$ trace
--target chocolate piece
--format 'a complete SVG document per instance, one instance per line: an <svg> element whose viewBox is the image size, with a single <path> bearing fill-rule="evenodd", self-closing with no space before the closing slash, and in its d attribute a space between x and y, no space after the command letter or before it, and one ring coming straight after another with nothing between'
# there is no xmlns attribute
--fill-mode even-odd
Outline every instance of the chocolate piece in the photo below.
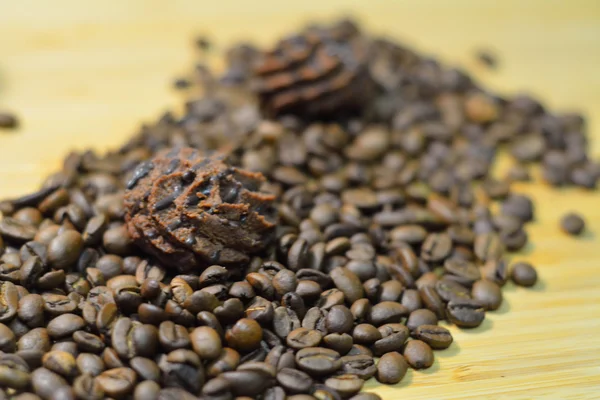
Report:
<svg viewBox="0 0 600 400"><path fill-rule="evenodd" d="M299 34L280 41L273 51L264 53L262 60L255 69L255 77L254 88L259 97L261 109L270 116L289 114L305 117L329 117L349 114L361 110L374 91L373 82L367 72L368 44L352 23L346 21L331 27L312 27Z"/></svg>
<svg viewBox="0 0 600 400"><path fill-rule="evenodd" d="M260 173L254 173L229 166L218 156L204 156L197 150L190 148L176 148L160 152L153 160L140 163L129 179L125 199L127 227L132 237L141 248L166 264L181 271L188 271L214 264L239 265L248 261L248 255L263 250L272 239L276 222L276 211L273 205L274 196L259 191L264 178Z"/></svg>

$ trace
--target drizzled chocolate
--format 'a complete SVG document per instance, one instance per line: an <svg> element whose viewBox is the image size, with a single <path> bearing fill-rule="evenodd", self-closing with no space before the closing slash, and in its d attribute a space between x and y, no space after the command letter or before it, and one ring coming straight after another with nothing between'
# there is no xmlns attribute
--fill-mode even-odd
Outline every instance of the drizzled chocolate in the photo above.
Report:
<svg viewBox="0 0 600 400"><path fill-rule="evenodd" d="M127 192L125 198L127 227L134 240L142 249L156 257L166 264L181 271L188 271L213 264L230 265L242 264L248 261L248 255L263 250L272 238L276 221L276 211L273 206L274 196L260 191L261 185L264 181L263 175L228 166L219 156L203 156L200 151L190 148L175 148L160 152L153 160L141 163L133 172L127 184Z"/></svg>

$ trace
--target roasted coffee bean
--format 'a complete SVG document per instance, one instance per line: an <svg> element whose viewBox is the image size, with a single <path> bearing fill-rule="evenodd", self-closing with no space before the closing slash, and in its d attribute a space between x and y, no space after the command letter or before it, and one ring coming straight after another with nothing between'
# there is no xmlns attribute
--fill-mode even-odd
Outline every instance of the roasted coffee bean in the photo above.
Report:
<svg viewBox="0 0 600 400"><path fill-rule="evenodd" d="M449 302L447 306L447 314L449 321L463 328L473 328L479 326L483 321L485 317L485 311L481 304L475 300L465 299L458 300L458 299Z"/></svg>
<svg viewBox="0 0 600 400"><path fill-rule="evenodd" d="M424 304L426 308L434 312L438 319L440 320L445 318L445 309L444 304L439 296L435 287L425 286L418 291Z"/></svg>
<svg viewBox="0 0 600 400"><path fill-rule="evenodd" d="M341 358L342 366L341 371L346 374L350 374L355 375L359 377L364 380L368 380L375 375L377 370L376 368L375 361L371 355L361 354L363 355L351 355L345 356Z"/></svg>
<svg viewBox="0 0 600 400"><path fill-rule="evenodd" d="M409 330L405 326L397 324L392 325L399 325L398 329L384 335L382 332L382 338L376 341L371 347L372 351L375 356L381 356L386 353L401 350L405 342L409 336Z"/></svg>
<svg viewBox="0 0 600 400"><path fill-rule="evenodd" d="M336 288L340 290L344 295L345 300L350 304L362 297L364 294L362 285L360 280L354 273L347 269L342 267L338 267L331 270L330 275Z"/></svg>
<svg viewBox="0 0 600 400"><path fill-rule="evenodd" d="M421 251L421 257L424 261L429 262L441 262L450 255L452 248L452 240L449 235L445 234L429 234L426 238L422 246Z"/></svg>
<svg viewBox="0 0 600 400"><path fill-rule="evenodd" d="M160 377L160 370L157 364L152 360L148 358L140 357L134 357L129 361L129 365L136 373L139 379L146 380L151 380L159 382Z"/></svg>
<svg viewBox="0 0 600 400"><path fill-rule="evenodd" d="M377 363L377 372L376 377L379 382L387 384L395 384L401 381L408 369L408 364L404 357L399 352L389 352L391 353L384 354Z"/></svg>
<svg viewBox="0 0 600 400"><path fill-rule="evenodd" d="M77 365L75 359L72 354L64 351L58 351L54 350L47 353L43 356L42 360L43 366L49 370L58 374L68 379L73 378L78 375Z"/></svg>
<svg viewBox="0 0 600 400"><path fill-rule="evenodd" d="M344 333L332 333L323 337L323 345L328 348L333 349L341 355L347 354L352 348L353 342L352 336L348 334Z"/></svg>
<svg viewBox="0 0 600 400"><path fill-rule="evenodd" d="M496 233L489 232L477 235L476 236L474 244L474 249L475 253L479 260L483 262L494 261L498 260L501 258L503 251L503 247L499 237Z"/></svg>
<svg viewBox="0 0 600 400"><path fill-rule="evenodd" d="M32 377L29 372L29 366L22 358L16 355L8 354L0 354L0 387L14 389L24 389L29 386Z"/></svg>
<svg viewBox="0 0 600 400"><path fill-rule="evenodd" d="M123 362L119 357L118 353L112 348L106 347L102 353L102 359L107 369L121 368L125 366Z"/></svg>
<svg viewBox="0 0 600 400"><path fill-rule="evenodd" d="M505 260L501 259L502 260L495 260L486 262L481 268L481 272L482 278L486 279L495 283L500 286L503 286L507 281L509 277L509 271L508 266Z"/></svg>
<svg viewBox="0 0 600 400"><path fill-rule="evenodd" d="M67 381L59 375L45 368L39 368L31 373L31 386L36 394L45 399L50 399L56 391L57 392L62 387L68 386Z"/></svg>
<svg viewBox="0 0 600 400"><path fill-rule="evenodd" d="M16 349L16 338L13 332L4 324L0 323L0 351L8 353L13 353Z"/></svg>
<svg viewBox="0 0 600 400"><path fill-rule="evenodd" d="M410 313L422 307L422 303L420 295L418 291L413 289L404 290L401 296L401 304L407 308Z"/></svg>
<svg viewBox="0 0 600 400"><path fill-rule="evenodd" d="M73 382L73 390L78 399L95 400L102 400L104 397L104 392L102 388L95 378L91 375L87 374L84 374L77 377Z"/></svg>
<svg viewBox="0 0 600 400"><path fill-rule="evenodd" d="M537 273L535 269L531 264L524 262L518 262L512 265L511 278L514 283L520 286L530 287L536 284L537 278Z"/></svg>
<svg viewBox="0 0 600 400"><path fill-rule="evenodd" d="M206 311L201 311L203 312L198 313L196 317L199 325L204 326L208 326L214 329L218 333L220 337L223 337L225 332L224 331L221 324L215 315L211 313Z"/></svg>
<svg viewBox="0 0 600 400"><path fill-rule="evenodd" d="M453 340L451 333L445 328L440 326L434 325L421 325L415 329L412 336L426 343L433 349L445 349L449 347Z"/></svg>
<svg viewBox="0 0 600 400"><path fill-rule="evenodd" d="M239 396L246 395L252 397L256 396L264 392L268 387L272 386L273 379L260 372L252 370L247 370L245 371L231 371L223 373L221 376L229 382L231 391L234 395Z"/></svg>
<svg viewBox="0 0 600 400"><path fill-rule="evenodd" d="M436 282L435 287L436 292L443 301L447 302L452 300L469 299L470 297L470 290L466 287L459 283L454 280L450 276L446 275L444 278Z"/></svg>
<svg viewBox="0 0 600 400"><path fill-rule="evenodd" d="M104 363L102 359L97 355L89 353L82 353L77 356L76 361L78 369L81 374L88 374L92 376L96 376L100 374L104 369Z"/></svg>
<svg viewBox="0 0 600 400"><path fill-rule="evenodd" d="M11 282L6 281L1 283L0 284L0 322L7 322L13 319L17 313L18 309L19 300L18 291L15 285Z"/></svg>
<svg viewBox="0 0 600 400"><path fill-rule="evenodd" d="M161 392L161 388L159 384L153 381L146 380L141 382L136 385L133 396L133 400L157 400ZM186 398L184 397L173 397L176 398ZM171 390L176 388L166 389ZM167 393L163 393L163 397L164 395Z"/></svg>
<svg viewBox="0 0 600 400"><path fill-rule="evenodd" d="M37 232L37 228L30 224L22 222L16 219L9 217L5 217L0 222L0 234L6 238L12 240L16 242L21 243L27 242L33 240Z"/></svg>
<svg viewBox="0 0 600 400"><path fill-rule="evenodd" d="M44 301L41 295L37 294L28 294L19 300L17 315L25 324L31 328L41 327L44 323Z"/></svg>
<svg viewBox="0 0 600 400"><path fill-rule="evenodd" d="M429 346L424 342L420 340L409 340L404 349L403 354L406 361L412 368L417 369L422 369L429 368L433 364L434 358L433 352Z"/></svg>
<svg viewBox="0 0 600 400"><path fill-rule="evenodd" d="M367 347L362 345L356 344L354 344L351 349L347 354L347 356L360 355L366 355L373 356L373 352Z"/></svg>
<svg viewBox="0 0 600 400"><path fill-rule="evenodd" d="M162 381L166 387L176 387L184 389L189 392L194 393L200 392L205 379L205 374L203 366L199 357L195 352L185 349L178 349L166 355L161 355L158 365L162 373Z"/></svg>
<svg viewBox="0 0 600 400"><path fill-rule="evenodd" d="M236 351L230 348L222 348L221 354L215 359L207 365L206 373L208 377L215 377L222 373L235 370L240 362L240 354Z"/></svg>
<svg viewBox="0 0 600 400"><path fill-rule="evenodd" d="M318 331L305 328L301 327L294 330L289 333L286 339L286 342L288 346L296 350L298 350L309 347L318 347L323 337L323 335Z"/></svg>
<svg viewBox="0 0 600 400"><path fill-rule="evenodd" d="M198 398L192 395L187 391L181 388L174 387L168 388L161 389L158 395L157 400L195 400Z"/></svg>
<svg viewBox="0 0 600 400"><path fill-rule="evenodd" d="M228 380L220 376L206 382L206 383L202 389L202 395L209 399L220 400L233 400L233 395L231 392L231 386Z"/></svg>
<svg viewBox="0 0 600 400"><path fill-rule="evenodd" d="M263 334L261 326L254 320L246 318L242 318L235 323L226 333L225 338L229 346L237 350L244 351L252 351L258 347L262 338Z"/></svg>
<svg viewBox="0 0 600 400"><path fill-rule="evenodd" d="M343 398L347 398L352 396L359 392L362 388L364 381L356 375L350 374L343 374L341 375L334 376L325 380L325 385L339 393Z"/></svg>
<svg viewBox="0 0 600 400"><path fill-rule="evenodd" d="M203 326L194 329L189 336L189 340L195 352L204 360L212 360L217 358L220 356L222 349L222 344L221 339L217 331L210 327ZM174 325L169 333L176 334ZM231 340L227 339L228 343Z"/></svg>
<svg viewBox="0 0 600 400"><path fill-rule="evenodd" d="M301 324L299 319L295 312L291 310L284 307L277 307L274 311L273 325L274 331L280 338L284 339L288 336L290 332L298 328L300 328Z"/></svg>
<svg viewBox="0 0 600 400"><path fill-rule="evenodd" d="M136 372L129 368L115 368L103 372L95 378L106 395L116 398L123 398L134 391L136 379Z"/></svg>
<svg viewBox="0 0 600 400"><path fill-rule="evenodd" d="M66 269L73 265L77 260L83 247L83 240L81 236L78 232L72 230L68 230L60 234L49 243L48 248L48 260L55 269Z"/></svg>
<svg viewBox="0 0 600 400"><path fill-rule="evenodd" d="M296 363L299 368L310 375L316 377L332 374L341 368L342 365L339 353L333 350L319 347L315 347L311 348L306 348L299 350L296 354Z"/></svg>
<svg viewBox="0 0 600 400"><path fill-rule="evenodd" d="M502 302L502 293L500 287L492 281L484 280L479 280L473 285L471 293L473 299L483 306L487 310L495 310L499 307Z"/></svg>
<svg viewBox="0 0 600 400"><path fill-rule="evenodd" d="M563 231L564 232L570 235L575 235L573 236L580 235L584 231L585 227L585 222L583 218L579 215L575 213L568 213L563 216L560 221L560 226Z"/></svg>
<svg viewBox="0 0 600 400"><path fill-rule="evenodd" d="M419 309L412 312L409 316L406 323L407 328L413 333L419 326L424 325L437 325L438 319L435 313L430 310L426 309Z"/></svg>
<svg viewBox="0 0 600 400"><path fill-rule="evenodd" d="M402 318L408 316L409 312L408 309L401 304L394 302L389 301L385 301L375 305L371 309L371 311L369 316L369 320L373 325L378 326L385 324L390 323L400 322Z"/></svg>
<svg viewBox="0 0 600 400"><path fill-rule="evenodd" d="M77 348L77 344L74 342L70 340L66 339L63 339L60 341L55 342L51 348L51 351L58 351L65 352L70 354L74 357L77 357L79 353Z"/></svg>
<svg viewBox="0 0 600 400"><path fill-rule="evenodd" d="M470 287L473 283L481 278L481 274L477 266L471 262L453 259L445 261L444 265L444 269L447 274L449 278L465 286Z"/></svg>
<svg viewBox="0 0 600 400"><path fill-rule="evenodd" d="M76 331L80 330L84 328L86 324L84 320L80 316L73 314L67 313L59 316L53 319L48 323L47 327L47 331L50 336L55 339L63 338L72 335Z"/></svg>
<svg viewBox="0 0 600 400"><path fill-rule="evenodd" d="M292 394L297 393L308 393L313 385L313 379L307 374L299 370L287 368L283 368L278 372L276 377L277 381L287 392Z"/></svg>
<svg viewBox="0 0 600 400"><path fill-rule="evenodd" d="M274 315L274 310L273 306L271 302L257 295L248 306L245 311L245 316L258 322L262 325L269 325L273 321Z"/></svg>
<svg viewBox="0 0 600 400"><path fill-rule="evenodd" d="M380 332L374 325L362 323L355 326L352 333L352 337L355 343L369 345L371 345L382 337Z"/></svg>
<svg viewBox="0 0 600 400"><path fill-rule="evenodd" d="M353 316L350 311L346 306L341 305L337 305L332 307L329 311L325 320L325 324L327 332L334 333L347 333L351 331L353 326ZM310 347L316 347L315 345Z"/></svg>

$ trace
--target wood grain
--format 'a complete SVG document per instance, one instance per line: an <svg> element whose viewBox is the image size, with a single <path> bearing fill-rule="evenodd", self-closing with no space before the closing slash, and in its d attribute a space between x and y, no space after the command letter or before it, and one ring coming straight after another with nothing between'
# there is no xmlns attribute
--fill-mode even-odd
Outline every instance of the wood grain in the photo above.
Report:
<svg viewBox="0 0 600 400"><path fill-rule="evenodd" d="M221 0L217 2L140 0L89 2L69 0L41 1L21 0L0 2L0 108L15 110L22 117L23 127L15 133L0 132L0 198L15 196L34 189L45 175L57 168L67 150L89 148L104 150L121 144L140 124L181 101L170 88L171 77L188 72L195 56L190 41L196 33L208 33L220 48L238 38L265 44L307 20L348 13L357 16L370 30L399 38L427 53L440 55L444 61L468 68L480 81L505 94L525 90L541 96L551 108L582 110L588 115L593 154L600 155L600 1L506 0L498 2L471 0L409 1L391 0L345 1L341 0L290 2L272 0L251 2ZM507 286L505 304L476 330L453 330L456 342L450 349L436 353L437 361L430 370L411 372L396 387L383 387L372 381L366 387L386 399L412 398L433 399L600 399L600 239L600 195L576 189L558 191L538 183L516 187L533 196L537 205L537 221L529 229L532 245L514 258L532 261L537 267L542 280L531 290ZM568 238L558 231L558 217L568 209L584 212L589 225L589 232L581 239ZM472 56L477 48L492 48L500 57L499 71L484 70Z"/></svg>

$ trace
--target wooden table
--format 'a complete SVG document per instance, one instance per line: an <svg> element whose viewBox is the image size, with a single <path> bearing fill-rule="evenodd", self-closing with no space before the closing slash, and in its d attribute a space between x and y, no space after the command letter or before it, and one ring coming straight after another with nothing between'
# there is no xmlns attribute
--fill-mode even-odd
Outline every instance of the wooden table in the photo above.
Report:
<svg viewBox="0 0 600 400"><path fill-rule="evenodd" d="M428 53L440 55L444 61L468 68L480 80L503 94L526 90L540 96L553 108L583 110L588 116L594 156L600 155L600 4L599 0L581 1L520 0L488 1L476 0L362 1L324 0L246 2L223 0L208 3L195 0L163 1L154 0L54 1L0 1L0 108L14 109L22 118L22 129L13 133L0 132L0 198L15 196L35 189L44 176L57 168L68 149L108 149L122 143L145 120L153 120L159 112L181 102L170 87L171 78L190 71L195 55L191 43L195 34L208 33L221 48L235 39L251 39L266 44L310 18L326 18L348 11L359 18L373 32L388 33ZM499 312L491 313L480 328L468 331L453 330L456 342L447 351L437 352L435 365L426 371L411 371L397 387L380 386L371 381L366 387L387 399L501 399L599 399L600 395L600 244L596 234L600 229L600 195L576 189L556 190L539 183L518 186L519 191L531 194L537 202L537 222L529 228L532 244L516 258L534 262L542 278L532 291L507 285L505 302ZM569 209L584 212L589 225L589 233L577 240L559 233L558 217ZM500 67L496 72L485 69L473 58L473 51L479 48L491 48L499 55Z"/></svg>

